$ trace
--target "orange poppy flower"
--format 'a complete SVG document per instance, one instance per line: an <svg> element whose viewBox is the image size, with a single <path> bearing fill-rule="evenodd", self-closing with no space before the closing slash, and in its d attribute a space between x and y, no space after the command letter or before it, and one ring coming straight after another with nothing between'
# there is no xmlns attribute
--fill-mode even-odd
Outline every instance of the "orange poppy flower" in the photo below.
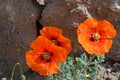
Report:
<svg viewBox="0 0 120 80"><path fill-rule="evenodd" d="M40 31L41 36L43 36L48 39L54 44L58 47L62 47L62 48L66 49L66 54L68 55L70 52L72 48L71 47L71 41L67 38L62 35L62 30L55 27L47 26L45 27L41 30Z"/></svg>
<svg viewBox="0 0 120 80"><path fill-rule="evenodd" d="M102 55L103 54L107 52L108 52L111 47L113 42L112 41L110 38L112 38L116 36L116 31L113 25L106 20L104 20L98 21L98 20L94 18L90 18L88 19L84 22L80 24L77 30L78 40L79 42L86 51L90 54Z"/></svg>
<svg viewBox="0 0 120 80"><path fill-rule="evenodd" d="M65 56L66 51L62 49L64 48L58 47L57 47L54 45L47 39L41 36L39 36L36 40L31 43L31 46L33 50L30 50L26 52L26 61L28 65L32 70L37 72L41 75L46 76L56 73L60 68L58 64L56 63L58 62L62 62L66 60L66 54Z"/></svg>

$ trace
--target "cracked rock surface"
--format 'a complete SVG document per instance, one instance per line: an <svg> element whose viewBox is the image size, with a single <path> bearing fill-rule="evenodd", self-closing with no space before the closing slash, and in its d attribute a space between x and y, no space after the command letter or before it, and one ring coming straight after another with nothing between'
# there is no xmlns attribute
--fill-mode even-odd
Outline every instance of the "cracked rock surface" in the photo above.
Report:
<svg viewBox="0 0 120 80"><path fill-rule="evenodd" d="M115 39L114 37L114 42L112 47L110 51L106 56L106 60L111 61L117 62L116 61L120 62L120 34L120 26L119 28L120 22L120 7L118 3L114 2L118 0L4 0L0 0L0 79L5 76L5 77L10 78L13 66L16 62L20 62L22 64L24 73L27 79L28 80L45 80L45 77L43 77L29 69L26 64L25 57L25 52L30 48L29 46L31 42L32 41L37 37L40 25L45 26L54 26L59 28L63 30L63 35L71 39L73 49L71 53L77 55L79 55L84 52L84 50L78 42L77 40L77 36L76 31L79 24L85 20L90 17L94 17L100 20L105 19L111 22L115 27L117 31L117 35ZM116 65L120 64L118 63L113 64L113 66L109 68L105 67L105 65L110 65L106 63L104 64L99 73L98 80L119 80L120 68L116 69ZM19 75L20 70L18 66L16 69L14 80L20 80L19 77L20 73ZM116 71L112 71L113 69L118 70ZM40 23L38 26L38 19ZM40 6L44 4L46 5L44 6Z"/></svg>
<svg viewBox="0 0 120 80"><path fill-rule="evenodd" d="M0 80L2 76L6 76L8 79L11 75L13 66L16 62L20 62L22 65L24 70L22 71L26 72L28 69L28 68L26 64L25 57L25 52L30 48L29 46L30 42L36 38L37 37L36 22L39 18L42 7L38 6L40 5L36 3L35 0L4 0L0 0ZM19 67L17 67L15 73L15 80L20 80L18 76L19 76L20 71ZM28 80L33 80L32 78Z"/></svg>
<svg viewBox="0 0 120 80"><path fill-rule="evenodd" d="M84 21L88 18L93 17L98 19L101 20L105 19L109 21L114 25L116 30L117 30L117 36L112 40L114 41L113 45L110 50L110 52L106 55L106 59L109 60L118 61L120 62L120 43L120 26L119 28L120 20L120 1L118 4L118 0L46 0L47 4L42 13L42 18L40 19L40 23L44 26L55 26L63 30L64 35L69 38L71 39L72 43L73 49L71 53L75 54L79 54L78 55L84 52L84 50L78 42L77 39L76 31L79 24L80 23ZM116 5L117 2L117 7Z"/></svg>

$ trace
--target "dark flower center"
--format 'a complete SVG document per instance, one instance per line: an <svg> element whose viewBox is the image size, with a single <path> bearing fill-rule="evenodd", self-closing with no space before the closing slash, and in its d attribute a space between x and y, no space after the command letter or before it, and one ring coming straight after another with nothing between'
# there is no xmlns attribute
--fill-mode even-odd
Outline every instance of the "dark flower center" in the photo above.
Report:
<svg viewBox="0 0 120 80"><path fill-rule="evenodd" d="M60 44L55 40L53 38L52 42L53 44L58 45Z"/></svg>
<svg viewBox="0 0 120 80"><path fill-rule="evenodd" d="M60 46L60 42L58 42L56 38L52 37L51 40L54 45Z"/></svg>
<svg viewBox="0 0 120 80"><path fill-rule="evenodd" d="M94 33L91 35L93 40L95 40L95 41L100 39L100 37L99 33Z"/></svg>
<svg viewBox="0 0 120 80"><path fill-rule="evenodd" d="M49 60L51 56L50 57L50 53L46 52L43 54L43 58L46 60Z"/></svg>

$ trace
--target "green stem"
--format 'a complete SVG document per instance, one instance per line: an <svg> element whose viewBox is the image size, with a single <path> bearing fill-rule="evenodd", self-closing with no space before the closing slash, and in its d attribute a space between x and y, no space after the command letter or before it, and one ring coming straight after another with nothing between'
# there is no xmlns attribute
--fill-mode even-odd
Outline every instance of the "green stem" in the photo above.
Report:
<svg viewBox="0 0 120 80"><path fill-rule="evenodd" d="M88 80L87 74L88 76L88 74L85 68L84 67L79 71L83 71L85 75L85 80ZM76 74L78 75L76 75L74 80L76 80L80 74L80 73L80 72Z"/></svg>
<svg viewBox="0 0 120 80"><path fill-rule="evenodd" d="M90 55L88 62L88 63L92 61L96 56L97 55Z"/></svg>
<svg viewBox="0 0 120 80"><path fill-rule="evenodd" d="M97 56L95 55L90 55L89 59L87 63L89 63ZM84 69L84 73L85 73L86 80L88 80L87 74L89 76L87 72L87 70L89 66L88 64L86 67L86 69Z"/></svg>
<svg viewBox="0 0 120 80"><path fill-rule="evenodd" d="M13 68L10 80L13 80L13 77L15 72L16 66L19 66L20 67L21 75L23 72L22 67L20 63L16 63Z"/></svg>
<svg viewBox="0 0 120 80"><path fill-rule="evenodd" d="M88 63L89 63L97 56L95 55L90 55L89 60L87 62L86 69L89 67Z"/></svg>

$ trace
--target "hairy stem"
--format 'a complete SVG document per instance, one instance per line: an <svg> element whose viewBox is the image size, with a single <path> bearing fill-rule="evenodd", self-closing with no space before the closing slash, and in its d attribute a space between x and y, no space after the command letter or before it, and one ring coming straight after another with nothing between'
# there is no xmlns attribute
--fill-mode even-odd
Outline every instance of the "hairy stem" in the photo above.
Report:
<svg viewBox="0 0 120 80"><path fill-rule="evenodd" d="M13 80L13 77L15 72L16 66L19 66L20 67L21 75L23 72L22 67L20 63L16 63L13 68L10 80Z"/></svg>

